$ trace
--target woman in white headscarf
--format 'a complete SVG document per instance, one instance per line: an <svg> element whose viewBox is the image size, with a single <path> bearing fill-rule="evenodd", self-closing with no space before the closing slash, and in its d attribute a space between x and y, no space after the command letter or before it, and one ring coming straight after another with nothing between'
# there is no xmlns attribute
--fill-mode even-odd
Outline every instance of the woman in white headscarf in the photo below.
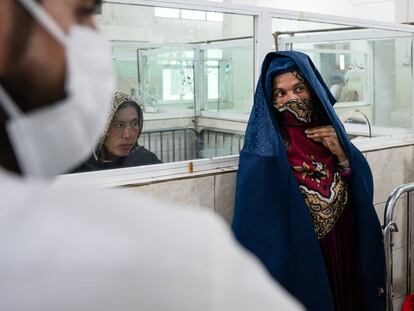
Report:
<svg viewBox="0 0 414 311"><path fill-rule="evenodd" d="M143 124L143 113L138 103L125 93L121 92L116 92L113 99L110 115L100 140L96 147L92 156L84 163L73 172L82 172L106 169L111 169L134 166L162 163L156 155L138 144L138 138L142 132Z"/></svg>

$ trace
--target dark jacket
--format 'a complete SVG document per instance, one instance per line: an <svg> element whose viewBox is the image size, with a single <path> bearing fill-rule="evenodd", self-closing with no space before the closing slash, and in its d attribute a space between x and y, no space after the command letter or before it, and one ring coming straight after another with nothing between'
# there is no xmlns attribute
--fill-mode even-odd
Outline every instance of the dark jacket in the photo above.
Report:
<svg viewBox="0 0 414 311"><path fill-rule="evenodd" d="M127 167L138 166L163 163L158 159L156 155L148 150L141 146L137 145L134 151L131 152L128 156L124 157L119 157L109 162L99 162L93 155L84 163L73 171L73 173L87 172L90 171L109 169L113 169Z"/></svg>
<svg viewBox="0 0 414 311"><path fill-rule="evenodd" d="M127 167L162 163L155 154L136 143L127 157L116 157L112 155L110 156L110 160L105 159L102 152L104 149L104 144L112 122L118 110L122 108L125 105L131 105L136 109L138 118L138 133L137 140L142 132L143 124L143 113L140 105L127 94L122 92L115 92L111 105L111 107L107 122L95 149L93 153L89 159L71 172L74 173L84 172L107 169L113 169Z"/></svg>
<svg viewBox="0 0 414 311"><path fill-rule="evenodd" d="M373 181L371 171L365 158L351 143L333 108L335 100L315 67L307 55L298 52L287 51L269 53L265 58L256 91L254 103L246 132L245 142L241 152L237 179L236 200L232 227L237 239L260 259L274 278L305 305L309 311L326 311L333 310L332 296L324 262L314 230L310 214L299 189L297 181L291 170L275 117L272 111L272 79L275 74L283 72L294 63L302 73L327 114L348 157L352 170L350 193L355 218L357 242L363 281L365 300L370 310L385 310L385 295L378 296L378 288L384 288L385 277L384 255L381 228L373 204Z"/></svg>

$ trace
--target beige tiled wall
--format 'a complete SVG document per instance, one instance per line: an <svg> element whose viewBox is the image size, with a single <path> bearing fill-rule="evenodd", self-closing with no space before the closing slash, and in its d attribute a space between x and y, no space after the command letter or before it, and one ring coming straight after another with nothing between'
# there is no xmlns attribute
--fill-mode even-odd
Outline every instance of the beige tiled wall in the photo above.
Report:
<svg viewBox="0 0 414 311"><path fill-rule="evenodd" d="M157 199L172 203L176 205L207 208L214 212L214 184L215 176L206 176L208 177L203 177L188 179L176 180L157 183L142 186L135 188L137 191L145 193Z"/></svg>
<svg viewBox="0 0 414 311"><path fill-rule="evenodd" d="M393 266L393 287L394 299L398 298L405 295L406 287L406 272L407 267L405 259L406 247L401 247L394 250L393 254L394 252L393 259L394 257Z"/></svg>
<svg viewBox="0 0 414 311"><path fill-rule="evenodd" d="M204 177L193 178L169 181L140 186L135 188L136 191L142 192L161 200L181 206L188 206L194 208L207 208L219 215L230 225L233 215L236 179L236 173L232 172L224 174L220 174Z"/></svg>
<svg viewBox="0 0 414 311"><path fill-rule="evenodd" d="M406 146L398 148L392 148L378 151L368 152L366 156L374 177L374 203L376 204L386 202L388 196L394 188L402 184L414 181L414 146Z"/></svg>
<svg viewBox="0 0 414 311"><path fill-rule="evenodd" d="M377 213L382 225L384 215L385 203L390 193L397 187L405 183L414 182L414 146L405 146L405 147L386 149L366 153L366 157L372 170L374 179L374 202ZM406 287L406 276L407 272L406 261L406 247L407 243L406 234L407 230L406 219L406 208L407 196L403 195L398 201L394 209L394 216L393 218L397 225L399 231L393 234L393 275L394 297L393 302L394 306L394 310L400 310L405 295ZM414 194L410 194L411 201L414 202ZM414 226L414 216L410 223Z"/></svg>
<svg viewBox="0 0 414 311"><path fill-rule="evenodd" d="M233 214L235 197L236 183L236 173L230 173L228 174L217 175L215 178L215 213L223 217L226 221L226 222L230 224L232 220Z"/></svg>

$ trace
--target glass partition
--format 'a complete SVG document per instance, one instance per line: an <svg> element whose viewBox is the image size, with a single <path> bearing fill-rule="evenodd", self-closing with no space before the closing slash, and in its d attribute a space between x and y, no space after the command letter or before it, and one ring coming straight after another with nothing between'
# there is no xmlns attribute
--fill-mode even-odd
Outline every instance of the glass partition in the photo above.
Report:
<svg viewBox="0 0 414 311"><path fill-rule="evenodd" d="M204 84L204 88L207 92L205 100L204 111L225 112L248 114L252 106L254 85L253 84L253 66L245 65L247 60L253 60L253 43L251 38L245 39L234 40L231 47L221 46L218 44L214 47L204 50L204 71L205 75Z"/></svg>
<svg viewBox="0 0 414 311"><path fill-rule="evenodd" d="M113 57L117 75L118 89L131 94L141 100L145 113L184 113L193 112L197 100L197 110L225 111L230 109L237 110L244 105L251 106L253 87L253 16L179 9L174 9L122 4L104 3L101 12L97 17L97 23L103 32L113 43ZM236 88L246 90L242 94L235 92Z"/></svg>
<svg viewBox="0 0 414 311"><path fill-rule="evenodd" d="M223 127L211 122L233 114L244 114L246 119L251 109L254 89L253 36L254 29L253 16L196 10L145 6L131 4L103 3L100 13L96 18L98 26L106 37L112 42L113 60L117 81L117 90L125 92L140 104L144 114L143 131L139 137L138 143L153 153L163 162L170 162L218 156L238 154L242 146L244 128L231 126ZM214 120L210 117L215 114Z"/></svg>
<svg viewBox="0 0 414 311"><path fill-rule="evenodd" d="M333 25L313 23L305 24L300 28L301 22L284 20L275 18L272 23L275 40L275 48L282 50L297 50L308 54L315 64L337 101L335 110L343 121L350 135L357 136L377 136L403 133L413 130L412 114L413 103L412 90L413 85L411 56L412 34L404 32Z"/></svg>
<svg viewBox="0 0 414 311"><path fill-rule="evenodd" d="M299 50L310 56L337 100L335 108L351 138L377 136L412 132L413 124L412 33L402 26L390 25L389 29L404 29L409 32L384 30L388 25L373 26L369 29L346 24L338 18L329 15L330 22L338 20L338 24L324 22L320 16L309 18L317 22L306 21L308 14L301 12L301 20L294 20L294 13L284 19L283 12L272 12L259 7L233 7L230 1L225 5L207 5L185 2L180 9L180 1L175 2L171 8L151 6L159 3L150 1L145 5L105 1L96 19L99 28L112 44L112 56L117 82L117 90L125 92L138 102L143 111L144 123L142 132L137 140L138 144L154 154L164 163L187 160L218 157L239 154L244 142L244 134L252 105L257 75L253 68L260 68L260 59L266 51L279 50ZM261 29L268 24L270 29Z"/></svg>
<svg viewBox="0 0 414 311"><path fill-rule="evenodd" d="M195 49L187 48L182 47L173 49L169 48L155 48L137 49L138 90L135 92L140 99L146 113L162 113L169 112L182 113L194 111L194 61Z"/></svg>

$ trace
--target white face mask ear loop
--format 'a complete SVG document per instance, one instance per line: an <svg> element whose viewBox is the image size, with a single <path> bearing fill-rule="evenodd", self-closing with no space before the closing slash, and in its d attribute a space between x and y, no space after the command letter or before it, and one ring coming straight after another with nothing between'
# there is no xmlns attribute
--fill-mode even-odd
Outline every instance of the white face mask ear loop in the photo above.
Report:
<svg viewBox="0 0 414 311"><path fill-rule="evenodd" d="M36 20L40 24L48 31L49 31L56 40L64 47L66 46L66 39L65 41L66 36L59 25L41 8L39 4L36 3L32 0L18 0L21 4Z"/></svg>
<svg viewBox="0 0 414 311"><path fill-rule="evenodd" d="M19 109L11 98L1 84L0 85L0 105L10 117L15 118L17 118L23 115L22 111Z"/></svg>

